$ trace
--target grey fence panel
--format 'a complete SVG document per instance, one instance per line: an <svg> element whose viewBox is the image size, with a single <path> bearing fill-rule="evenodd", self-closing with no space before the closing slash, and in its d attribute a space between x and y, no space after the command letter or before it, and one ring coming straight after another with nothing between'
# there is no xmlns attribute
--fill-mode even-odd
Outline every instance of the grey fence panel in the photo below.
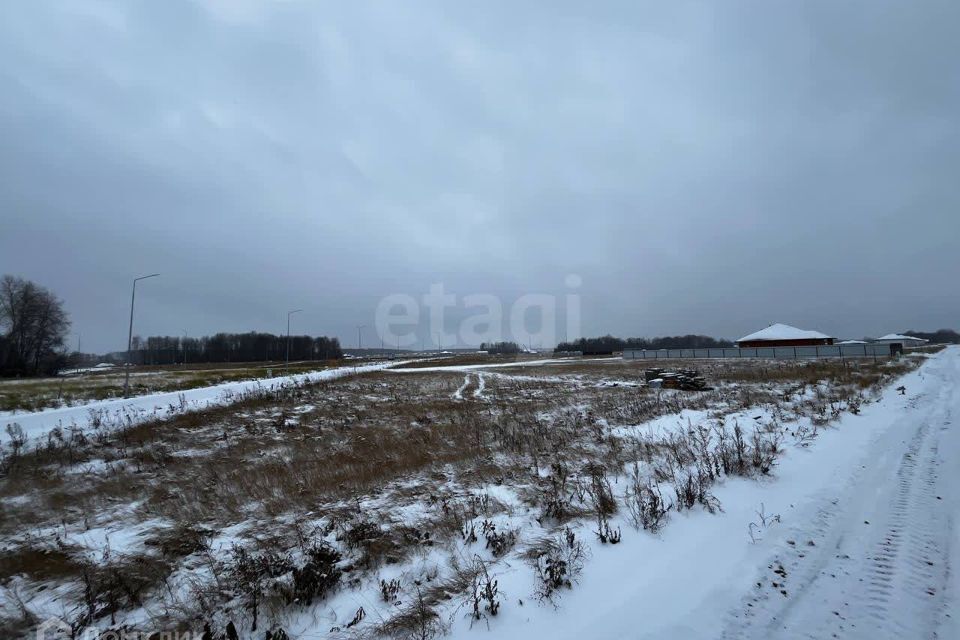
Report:
<svg viewBox="0 0 960 640"><path fill-rule="evenodd" d="M890 344L868 344L866 345L826 345L818 346L743 348L646 350L640 349L624 349L622 357L626 359L641 359L646 360L712 358L758 358L781 359L859 357L891 357Z"/></svg>
<svg viewBox="0 0 960 640"><path fill-rule="evenodd" d="M889 344L875 344L869 346L873 347L872 351L873 351L872 355L879 356L889 356L892 354L891 345Z"/></svg>

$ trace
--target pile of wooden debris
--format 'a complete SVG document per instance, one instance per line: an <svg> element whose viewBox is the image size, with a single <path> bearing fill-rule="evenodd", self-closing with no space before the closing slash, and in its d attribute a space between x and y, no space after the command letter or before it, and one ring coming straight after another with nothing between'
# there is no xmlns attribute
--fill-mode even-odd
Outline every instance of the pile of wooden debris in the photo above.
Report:
<svg viewBox="0 0 960 640"><path fill-rule="evenodd" d="M647 385L651 388L677 389L695 391L708 390L705 379L698 371L691 369L681 369L673 372L664 370L659 368L646 369L645 376Z"/></svg>

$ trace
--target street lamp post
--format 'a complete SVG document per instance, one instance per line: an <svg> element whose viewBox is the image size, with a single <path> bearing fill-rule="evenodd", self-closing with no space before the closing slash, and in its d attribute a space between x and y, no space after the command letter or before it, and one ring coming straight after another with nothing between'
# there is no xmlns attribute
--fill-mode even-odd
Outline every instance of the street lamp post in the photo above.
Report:
<svg viewBox="0 0 960 640"><path fill-rule="evenodd" d="M124 394L124 398L128 397L129 382L130 368L131 364L132 334L136 285L139 280L155 277L161 275L156 273L145 276L138 277L133 280L128 336L127 365L125 369Z"/></svg>
<svg viewBox="0 0 960 640"><path fill-rule="evenodd" d="M292 314L302 311L302 309L296 309L288 312L287 317L287 329L286 352L286 367L289 368L290 350L290 318Z"/></svg>
<svg viewBox="0 0 960 640"><path fill-rule="evenodd" d="M357 325L358 335L358 353L362 348L362 335L361 333L363 328L364 328L368 325ZM359 352L357 356L361 355Z"/></svg>

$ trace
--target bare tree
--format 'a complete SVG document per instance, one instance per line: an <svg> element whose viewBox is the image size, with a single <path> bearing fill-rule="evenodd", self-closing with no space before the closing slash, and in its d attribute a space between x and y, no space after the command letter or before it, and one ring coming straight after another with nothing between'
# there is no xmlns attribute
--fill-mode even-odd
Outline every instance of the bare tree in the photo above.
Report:
<svg viewBox="0 0 960 640"><path fill-rule="evenodd" d="M70 326L70 321L61 301L49 290L30 281L6 274L0 281L0 327L5 331L4 352L0 354L0 374L31 374L55 372L64 360L65 339Z"/></svg>

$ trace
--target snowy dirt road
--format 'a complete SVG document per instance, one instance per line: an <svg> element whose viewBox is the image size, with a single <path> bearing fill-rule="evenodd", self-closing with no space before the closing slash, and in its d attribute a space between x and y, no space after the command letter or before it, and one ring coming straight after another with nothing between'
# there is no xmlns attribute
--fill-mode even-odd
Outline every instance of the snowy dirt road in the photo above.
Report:
<svg viewBox="0 0 960 640"><path fill-rule="evenodd" d="M621 545L595 545L580 581L555 610L526 606L503 611L495 629L497 639L520 640L531 637L673 640L862 639L960 638L960 541L957 524L960 519L960 429L960 347L951 347L929 358L919 369L903 376L855 413L846 413L806 446L790 442L771 477L754 479L727 478L715 491L723 511L676 514L659 535L633 531L625 522ZM522 572L507 571L498 576L502 590L512 595L530 592ZM458 639L474 631L464 629L453 632Z"/></svg>
<svg viewBox="0 0 960 640"><path fill-rule="evenodd" d="M902 415L872 442L867 454L848 478L838 477L835 492L826 491L806 522L797 523L757 576L755 589L729 620L723 638L752 640L762 638L848 638L881 639L960 638L958 599L958 517L960 513L960 431L955 423L960 417L960 350L951 349L923 367L924 392L907 400Z"/></svg>

